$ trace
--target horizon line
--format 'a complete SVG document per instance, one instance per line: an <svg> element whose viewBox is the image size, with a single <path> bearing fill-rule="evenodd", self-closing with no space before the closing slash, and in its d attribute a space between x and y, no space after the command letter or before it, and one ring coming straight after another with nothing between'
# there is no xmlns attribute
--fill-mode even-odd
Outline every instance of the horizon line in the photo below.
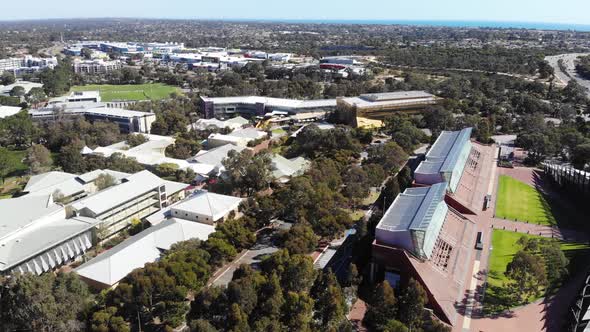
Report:
<svg viewBox="0 0 590 332"><path fill-rule="evenodd" d="M340 24L363 25L395 25L428 26L465 27L493 28L510 29L508 28L527 29L562 30L556 27L567 28L564 30L571 30L576 27L590 28L590 23L568 23L553 21L501 20L481 19L483 20L460 19L380 19L348 18L224 18L204 17L200 18L196 17L138 17L128 16L84 17L63 17L29 18L0 19L0 23L42 21L79 20L112 19L111 20L123 19L134 20L162 20L177 21L181 20L196 21L229 22L254 22L277 23L297 23L320 24ZM533 25L548 26L544 28L538 27L533 27ZM456 23L452 25L446 25L443 23ZM508 26L511 24L515 24L515 26ZM441 23L435 25L432 23ZM522 26L524 24L530 27ZM550 27L552 24L554 28ZM568 26L572 28L567 29Z"/></svg>

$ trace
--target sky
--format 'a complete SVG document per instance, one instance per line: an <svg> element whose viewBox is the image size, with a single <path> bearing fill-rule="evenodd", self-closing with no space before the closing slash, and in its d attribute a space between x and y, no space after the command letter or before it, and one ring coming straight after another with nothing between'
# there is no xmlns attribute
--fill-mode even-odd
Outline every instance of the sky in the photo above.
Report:
<svg viewBox="0 0 590 332"><path fill-rule="evenodd" d="M204 0L92 0L83 1L63 0L28 0L25 6L18 1L0 0L0 20L60 18L119 17L216 19L269 19L276 20L287 19L296 20L303 19L326 20L436 20L538 22L577 24L590 24L590 0L391 0L224 0L220 1Z"/></svg>

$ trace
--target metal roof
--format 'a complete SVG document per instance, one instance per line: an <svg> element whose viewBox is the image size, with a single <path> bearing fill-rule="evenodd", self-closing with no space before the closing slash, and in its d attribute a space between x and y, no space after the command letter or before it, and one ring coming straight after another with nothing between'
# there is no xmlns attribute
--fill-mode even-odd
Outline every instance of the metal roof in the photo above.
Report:
<svg viewBox="0 0 590 332"><path fill-rule="evenodd" d="M54 204L51 196L51 194L35 196L27 195L16 198L0 200L0 239L3 239L33 224L40 218L59 213L63 209L60 205Z"/></svg>
<svg viewBox="0 0 590 332"><path fill-rule="evenodd" d="M171 245L178 242L196 238L202 240L206 240L209 235L215 231L214 227L209 225L178 219L170 219L162 222L155 226L149 228L125 241L77 268L76 272L85 278L97 281L103 284L111 286L115 284L136 268L142 268L147 263L154 262L160 257L161 251L170 249Z"/></svg>
<svg viewBox="0 0 590 332"><path fill-rule="evenodd" d="M228 156L229 151L233 150L239 152L245 149L244 147L236 146L231 144L227 144L213 149L207 150L201 150L196 156L192 158L195 162L205 164L212 165L218 167L222 167L222 160Z"/></svg>
<svg viewBox="0 0 590 332"><path fill-rule="evenodd" d="M50 222L45 222L41 225L21 230L8 239L0 240L0 270L7 270L56 246L96 226L100 221L91 218L79 217L75 217L70 219L61 219Z"/></svg>
<svg viewBox="0 0 590 332"><path fill-rule="evenodd" d="M231 211L236 209L242 201L242 199L238 197L217 194L205 191L198 191L187 199L171 207L172 213L173 215L175 210L180 211L184 211L211 217L213 221L217 221Z"/></svg>
<svg viewBox="0 0 590 332"><path fill-rule="evenodd" d="M363 94L359 97L373 102L380 101L385 101L405 99L426 98L434 98L435 96L427 92L423 91L399 91L395 92L376 93L368 94Z"/></svg>
<svg viewBox="0 0 590 332"><path fill-rule="evenodd" d="M469 141L472 133L472 128L466 128L460 131L443 131L439 136L426 155L426 160L420 164L416 170L416 173L427 174L437 174L443 172L452 172L457 162L465 143Z"/></svg>
<svg viewBox="0 0 590 332"><path fill-rule="evenodd" d="M148 192L164 184L164 180L155 175L150 172L145 170L134 174L125 179L128 181L101 191L96 194L76 202L71 206L76 210L87 209L98 215L114 207Z"/></svg>
<svg viewBox="0 0 590 332"><path fill-rule="evenodd" d="M447 184L443 182L429 187L408 188L401 194L396 199L383 216L376 228L391 231L405 231L409 229L416 230L423 230L427 228L432 218L435 209L444 199Z"/></svg>

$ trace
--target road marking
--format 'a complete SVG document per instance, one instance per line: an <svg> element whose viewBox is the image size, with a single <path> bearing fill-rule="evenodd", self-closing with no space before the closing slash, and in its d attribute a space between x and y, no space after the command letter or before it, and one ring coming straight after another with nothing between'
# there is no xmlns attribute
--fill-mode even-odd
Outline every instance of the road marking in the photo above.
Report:
<svg viewBox="0 0 590 332"><path fill-rule="evenodd" d="M463 322L463 330L469 330L471 322L471 318L473 307L475 300L474 298L475 294L475 290L477 285L477 281L478 281L476 277L479 271L480 261L476 260L474 263L470 285L468 290L469 294L466 305L465 316Z"/></svg>

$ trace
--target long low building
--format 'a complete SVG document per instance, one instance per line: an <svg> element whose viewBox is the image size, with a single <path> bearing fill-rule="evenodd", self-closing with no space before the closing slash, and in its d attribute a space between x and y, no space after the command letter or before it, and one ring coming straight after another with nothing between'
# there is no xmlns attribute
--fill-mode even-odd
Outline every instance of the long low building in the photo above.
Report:
<svg viewBox="0 0 590 332"><path fill-rule="evenodd" d="M0 213L2 220L0 227L0 274L8 274L14 272L42 274L62 265L73 261L80 257L93 245L94 229L101 221L93 218L79 217L68 218L66 208L62 205L54 202L52 194L46 195L27 195L17 198L0 200Z"/></svg>
<svg viewBox="0 0 590 332"><path fill-rule="evenodd" d="M422 161L415 171L415 180L417 184L430 185L442 182L448 182L449 186L449 191L455 192L472 148L471 139L472 128L466 128L460 131L443 131L429 150L423 162Z"/></svg>
<svg viewBox="0 0 590 332"><path fill-rule="evenodd" d="M447 183L439 183L430 187L410 188L398 196L377 225L372 251L373 262L371 272L372 280L386 280L394 287L403 287L412 278L418 281L424 288L428 297L428 305L441 320L452 325L456 322L458 315L455 304L463 298L463 284L469 268L465 263L471 260L475 235L475 224L445 203Z"/></svg>
<svg viewBox="0 0 590 332"><path fill-rule="evenodd" d="M206 240L215 230L213 226L180 219L169 219L149 228L114 247L82 265L76 269L77 274L92 287L96 289L104 289L114 287L126 276L136 268L142 268L145 264L154 262L158 260L162 252L168 250L175 243L192 239Z"/></svg>
<svg viewBox="0 0 590 332"><path fill-rule="evenodd" d="M55 104L43 109L35 109L29 110L29 114L33 120L42 121L51 121L62 116L83 116L89 121L104 121L116 123L123 133L150 133L152 124L156 121L156 113L105 107L106 104L82 101L80 102L75 102L59 104Z"/></svg>
<svg viewBox="0 0 590 332"><path fill-rule="evenodd" d="M403 91L397 92L366 94L356 97L342 97L335 99L301 100L256 96L222 97L217 98L201 97L202 110L205 118L223 118L238 114L248 116L263 116L268 113L281 112L291 115L302 113L327 112L333 111L338 108L355 111L358 116L378 119L382 119L390 115L394 112L415 112L420 111L431 105L438 103L443 99L423 91Z"/></svg>

